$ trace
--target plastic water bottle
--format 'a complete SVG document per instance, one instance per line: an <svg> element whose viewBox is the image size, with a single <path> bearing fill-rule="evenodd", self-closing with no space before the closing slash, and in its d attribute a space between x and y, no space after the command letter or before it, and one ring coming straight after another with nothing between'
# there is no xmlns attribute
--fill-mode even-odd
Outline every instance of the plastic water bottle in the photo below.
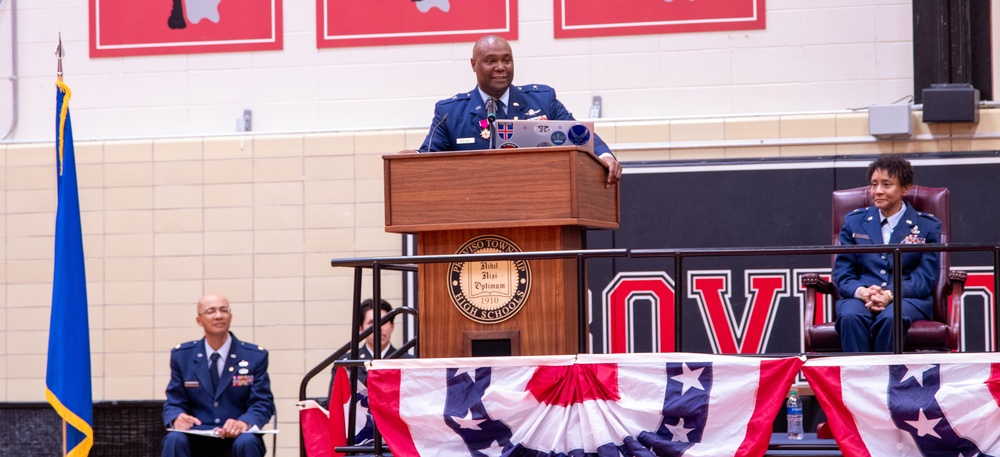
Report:
<svg viewBox="0 0 1000 457"><path fill-rule="evenodd" d="M803 415L802 404L796 390L792 390L786 404L787 416L787 422L788 438L791 440L802 440L804 436L803 431Z"/></svg>

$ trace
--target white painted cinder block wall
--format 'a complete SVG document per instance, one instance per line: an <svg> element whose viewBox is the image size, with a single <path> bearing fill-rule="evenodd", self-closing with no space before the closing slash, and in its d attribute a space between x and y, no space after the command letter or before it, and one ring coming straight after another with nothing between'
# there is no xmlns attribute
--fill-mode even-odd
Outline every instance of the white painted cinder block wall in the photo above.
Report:
<svg viewBox="0 0 1000 457"><path fill-rule="evenodd" d="M468 63L472 43L316 50L313 2L284 1L284 51L93 59L87 57L87 0L19 0L20 117L12 141L0 141L0 369L0 402L42 401L51 283L55 184L52 180L55 60L51 53L60 30L67 48L66 81L73 87L73 119L78 155L88 274L94 400L163 399L169 346L201 335L191 319L192 301L202 290L222 290L239 306L233 325L238 336L268 347L282 434L277 455L295 455L298 443L294 403L303 374L349 337L350 272L331 271L329 258L398 254L399 239L382 231L381 154L420 144L435 100L472 88L475 80ZM911 7L907 0L767 0L768 30L563 40L553 40L551 2L520 0L520 39L512 43L517 57L517 83L543 82L555 86L568 107L584 118L593 95L603 96L606 119L597 128L625 161L779 157L998 149L1000 110L985 110L979 124L922 124L914 112L914 140L856 142L867 134L866 114L844 109L894 101L912 92ZM244 108L254 111L254 134L227 137ZM11 103L0 81L0 130ZM382 289L398 304L399 280L390 278ZM5 25L6 0L0 3L0 33ZM748 140L790 140L753 146ZM828 143L811 144L813 138L835 138ZM309 394L323 395L321 384Z"/></svg>
<svg viewBox="0 0 1000 457"><path fill-rule="evenodd" d="M53 50L60 31L66 47L65 78L73 89L75 134L82 139L115 139L230 134L244 109L253 109L253 131L275 133L423 127L429 123L434 101L472 88L476 82L469 66L471 43L328 49L315 48L315 2L284 1L284 50L278 51L90 59L88 55L87 0L22 0L18 2L20 106L17 128L8 139L30 141L52 138L54 60ZM519 39L512 43L517 63L516 84L543 83L555 86L565 104L580 117L587 117L592 96L603 96L605 118L618 119L680 117L836 110L891 102L912 93L911 2L904 0L851 0L831 1L767 0L767 30L554 40L552 31L553 11L551 1L523 0L519 2ZM0 93L0 102L10 104L10 93Z"/></svg>

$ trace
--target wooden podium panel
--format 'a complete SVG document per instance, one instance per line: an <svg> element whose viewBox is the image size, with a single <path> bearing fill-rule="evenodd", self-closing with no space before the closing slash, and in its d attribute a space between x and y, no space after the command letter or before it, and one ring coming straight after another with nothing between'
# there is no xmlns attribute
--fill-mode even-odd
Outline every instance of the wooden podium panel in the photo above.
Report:
<svg viewBox="0 0 1000 457"><path fill-rule="evenodd" d="M548 355L573 354L578 353L576 260L571 260L528 261L532 277L531 289L524 305L512 318L496 324L482 324L469 319L458 310L449 293L449 264L423 264L418 273L420 304L420 340L422 357L442 357L471 356L464 340L481 336L487 340L491 336L481 332L519 330L520 355ZM453 254L467 241L480 235L497 235L510 240L524 251L575 250L581 247L581 229L577 227L551 226L537 227L422 232L418 236L418 255Z"/></svg>
<svg viewBox="0 0 1000 457"><path fill-rule="evenodd" d="M386 194L386 231L400 233L417 233L418 255L455 255L468 242L482 236L501 237L525 252L539 251L577 250L582 248L582 231L586 228L617 228L619 221L619 185L605 187L607 169L605 163L589 152L572 147L550 147L482 151L384 155ZM518 311L504 320L493 323L477 322L462 312L456 303L453 287L460 282L454 280L450 264L423 264L418 268L420 349L421 357L457 357L475 355L476 343L500 344L511 355L545 355L574 354L578 352L578 291L576 259L528 261L527 297Z"/></svg>
<svg viewBox="0 0 1000 457"><path fill-rule="evenodd" d="M611 229L617 228L619 221L619 186L605 187L607 166L591 153L572 147L545 147L480 151L385 155L386 208L386 231L397 233L411 233L435 230L565 225Z"/></svg>

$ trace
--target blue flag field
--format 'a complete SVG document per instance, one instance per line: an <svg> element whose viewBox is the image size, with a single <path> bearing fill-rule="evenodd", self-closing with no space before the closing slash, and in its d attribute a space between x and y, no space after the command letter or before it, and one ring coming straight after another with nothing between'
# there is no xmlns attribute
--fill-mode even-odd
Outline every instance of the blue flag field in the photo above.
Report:
<svg viewBox="0 0 1000 457"><path fill-rule="evenodd" d="M56 100L56 137L58 200L55 236L55 256L46 381L46 398L63 420L64 455L72 457L88 456L94 442L88 308L80 210L72 133L69 111L70 89L59 79Z"/></svg>

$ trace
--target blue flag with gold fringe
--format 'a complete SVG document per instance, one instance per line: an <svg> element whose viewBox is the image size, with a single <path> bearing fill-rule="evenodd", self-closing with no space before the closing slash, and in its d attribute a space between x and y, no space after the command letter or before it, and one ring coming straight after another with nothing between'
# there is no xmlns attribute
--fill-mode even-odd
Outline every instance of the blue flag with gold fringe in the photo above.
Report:
<svg viewBox="0 0 1000 457"><path fill-rule="evenodd" d="M46 381L46 398L63 420L64 455L72 457L88 456L94 442L88 308L80 210L72 133L69 111L70 89L61 80L57 82L56 114L56 138L58 201L55 236L55 256Z"/></svg>

